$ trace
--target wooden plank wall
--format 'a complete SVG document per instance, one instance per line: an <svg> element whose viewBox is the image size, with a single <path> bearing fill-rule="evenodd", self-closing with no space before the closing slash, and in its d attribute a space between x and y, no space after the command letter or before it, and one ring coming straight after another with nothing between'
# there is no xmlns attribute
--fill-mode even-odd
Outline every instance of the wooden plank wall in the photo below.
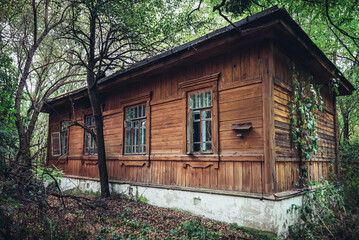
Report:
<svg viewBox="0 0 359 240"><path fill-rule="evenodd" d="M276 157L276 168L275 173L276 191L279 192L297 188L296 184L299 180L298 175L299 161L297 152L291 146L291 141L289 136L290 130L290 121L288 105L292 95L291 83L292 79L291 64L291 60L277 48L275 54L275 72L274 103L275 125ZM320 113L320 117L318 121L318 128L320 141L318 145L318 152L313 158L313 163L309 168L309 173L315 181L324 178L328 178L331 163L335 158L335 145L334 122L334 103L329 88L324 86L320 91L324 101L325 110ZM301 69L300 74L309 74Z"/></svg>
<svg viewBox="0 0 359 240"><path fill-rule="evenodd" d="M109 175L113 179L155 184L172 185L249 192L263 193L263 178L262 174L265 160L263 156L263 108L262 83L263 75L267 73L268 61L267 44L254 45L213 58L174 69L170 72L160 74L142 79L140 83L134 83L124 88L114 89L114 94L107 94L105 104L105 112L110 113L104 116L104 129ZM186 129L185 108L178 84L185 81L221 72L218 83L219 135L219 155L210 156L203 156L195 158L189 156L183 151L183 147L185 139L183 134ZM123 145L123 130L121 100L152 90L151 108L150 145L150 156L121 156ZM93 157L82 156L80 151L83 140L83 130L75 127L70 129L70 151L67 160L58 164L67 174L92 177L98 177L97 165ZM254 129L242 138L237 137L237 133L231 129L232 124L251 122ZM57 120L53 118L51 126L61 119L60 115ZM50 163L56 162L59 158L50 158Z"/></svg>

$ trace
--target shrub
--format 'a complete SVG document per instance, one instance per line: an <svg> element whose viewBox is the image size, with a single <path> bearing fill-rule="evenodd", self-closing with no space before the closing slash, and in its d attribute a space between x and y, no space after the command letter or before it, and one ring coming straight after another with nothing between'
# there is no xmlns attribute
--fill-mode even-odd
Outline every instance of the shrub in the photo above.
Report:
<svg viewBox="0 0 359 240"><path fill-rule="evenodd" d="M331 181L323 180L319 182L312 182L311 185L314 188L305 192L302 205L292 205L292 210L298 211L300 219L298 223L289 227L289 231L292 238L297 239L357 239L359 232L357 226L359 218L350 211L347 211L344 196L343 187L336 181Z"/></svg>
<svg viewBox="0 0 359 240"><path fill-rule="evenodd" d="M344 187L345 198L347 205L351 208L359 206L359 139L355 139L349 143L342 144L340 151L341 175Z"/></svg>

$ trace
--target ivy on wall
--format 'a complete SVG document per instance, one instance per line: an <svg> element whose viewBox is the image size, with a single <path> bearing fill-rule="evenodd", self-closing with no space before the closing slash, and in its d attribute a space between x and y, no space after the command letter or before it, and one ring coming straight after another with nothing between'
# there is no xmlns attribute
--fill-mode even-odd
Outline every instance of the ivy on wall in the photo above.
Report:
<svg viewBox="0 0 359 240"><path fill-rule="evenodd" d="M289 103L290 121L290 136L292 145L297 151L300 162L299 173L299 183L296 184L301 187L307 187L309 183L308 165L312 165L312 157L317 153L318 149L319 135L318 137L317 121L319 118L319 112L323 110L324 103L320 93L320 86L314 83L314 79L313 76L305 77L300 75L297 69L293 67L292 87L293 91L292 97Z"/></svg>

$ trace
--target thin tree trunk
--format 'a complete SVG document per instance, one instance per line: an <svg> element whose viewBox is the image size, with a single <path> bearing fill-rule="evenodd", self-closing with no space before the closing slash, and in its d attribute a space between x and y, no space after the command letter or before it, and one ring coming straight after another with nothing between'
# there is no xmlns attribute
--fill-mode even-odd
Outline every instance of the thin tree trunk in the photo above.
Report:
<svg viewBox="0 0 359 240"><path fill-rule="evenodd" d="M31 160L30 147L30 140L26 133L24 125L22 124L21 113L20 115L21 109L21 105L23 93L26 82L27 77L28 77L31 64L37 45L35 44L28 54L27 60L18 86L15 98L15 111L16 109L15 118L16 118L15 123L17 128L19 140L19 151L16 160L22 163L26 164L27 168L31 168L31 164L32 164Z"/></svg>
<svg viewBox="0 0 359 240"><path fill-rule="evenodd" d="M344 143L350 142L349 141L349 114L346 113L342 115L343 119L344 126L343 129L343 137Z"/></svg>
<svg viewBox="0 0 359 240"><path fill-rule="evenodd" d="M106 162L105 148L103 130L103 120L101 108L101 102L100 97L97 86L97 80L94 73L95 63L94 59L95 47L95 43L96 17L91 15L90 22L90 39L89 54L87 76L88 92L91 103L92 108L95 121L96 135L96 142L98 149L98 163L100 180L101 190L101 196L106 197L110 196L107 167Z"/></svg>

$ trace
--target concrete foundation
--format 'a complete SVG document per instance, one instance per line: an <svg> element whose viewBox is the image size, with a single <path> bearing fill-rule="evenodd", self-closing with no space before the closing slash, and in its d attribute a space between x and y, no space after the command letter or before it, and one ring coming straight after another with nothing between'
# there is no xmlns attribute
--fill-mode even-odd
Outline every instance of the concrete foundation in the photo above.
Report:
<svg viewBox="0 0 359 240"><path fill-rule="evenodd" d="M302 195L284 194L282 193L277 195L262 197L236 195L204 192L199 189L193 192L193 189L186 190L161 187L142 186L135 183L119 183L115 182L110 184L111 191L117 193L122 193L131 197L145 199L149 204L161 207L180 209L201 216L219 221L230 223L236 223L240 226L252 227L261 230L273 232L283 236L287 235L288 227L298 219L297 214L291 211L287 213L293 203L299 205L302 203ZM63 190L78 188L82 190L96 192L100 191L100 185L99 181L86 179L65 177L59 180L60 186Z"/></svg>

